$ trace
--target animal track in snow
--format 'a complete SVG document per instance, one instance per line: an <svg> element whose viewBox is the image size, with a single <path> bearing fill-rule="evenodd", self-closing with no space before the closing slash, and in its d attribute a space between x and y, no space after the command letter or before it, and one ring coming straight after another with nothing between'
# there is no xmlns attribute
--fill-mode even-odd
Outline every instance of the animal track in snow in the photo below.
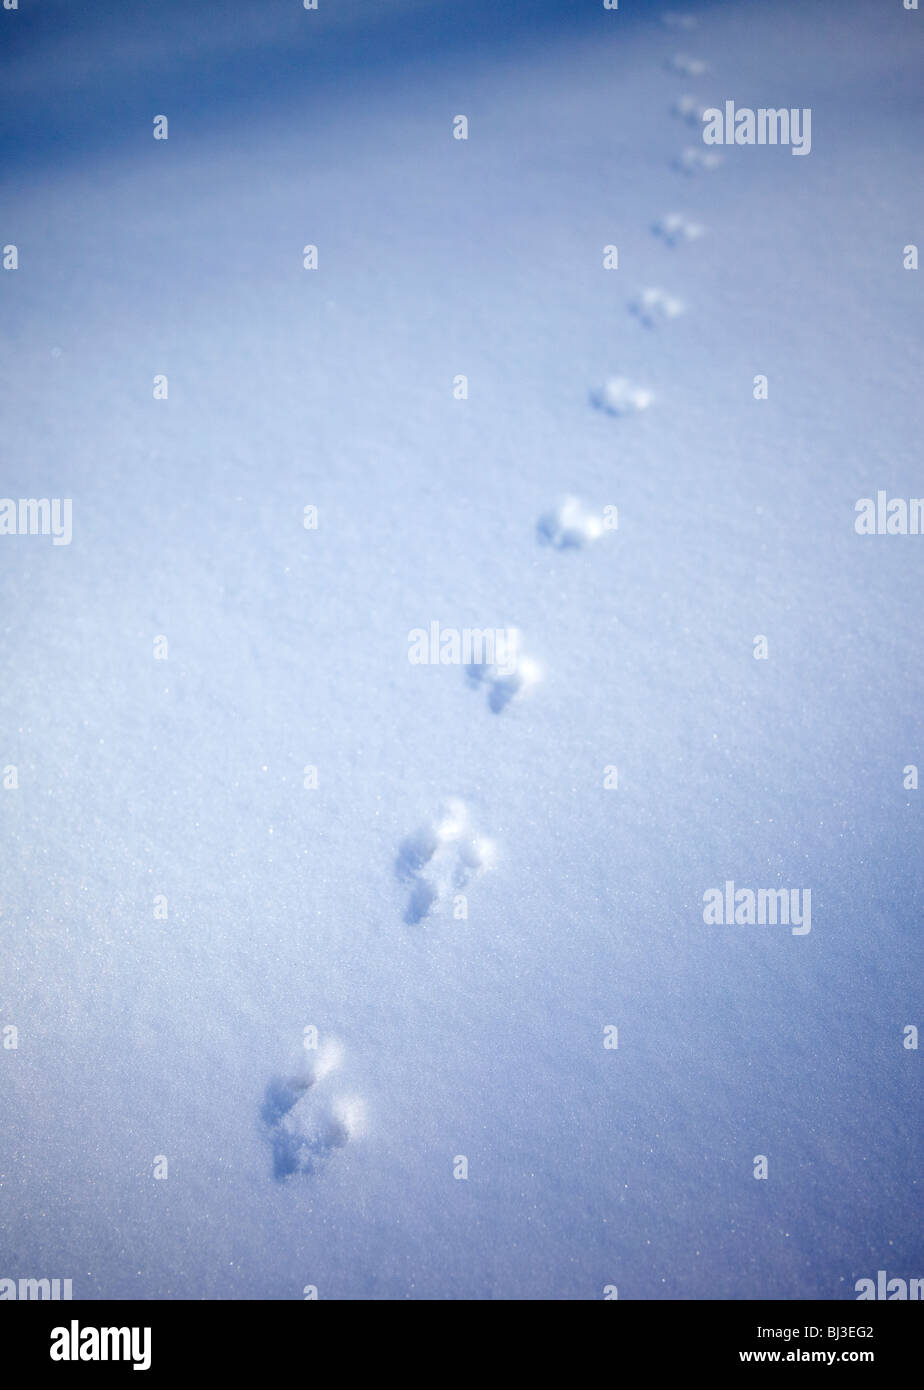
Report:
<svg viewBox="0 0 924 1390"><path fill-rule="evenodd" d="M676 54L669 60L667 66L673 71L689 77L698 77L704 75L708 70L708 65L704 60L692 57L685 54Z"/></svg>
<svg viewBox="0 0 924 1390"><path fill-rule="evenodd" d="M672 213L666 215L656 223L652 229L655 235L660 236L671 247L697 239L703 235L704 229L701 225L694 222L680 214Z"/></svg>
<svg viewBox="0 0 924 1390"><path fill-rule="evenodd" d="M721 155L693 147L686 147L675 161L675 168L688 175L692 176L699 172L710 172L719 167L722 161Z"/></svg>
<svg viewBox="0 0 924 1390"><path fill-rule="evenodd" d="M648 389L635 385L623 377L615 377L607 380L602 387L592 393L592 402L596 407L616 416L621 416L637 413L648 408L654 399L652 394Z"/></svg>
<svg viewBox="0 0 924 1390"><path fill-rule="evenodd" d="M693 126L701 126L704 113L708 109L706 105L694 97L686 95L676 99L672 106L672 113Z"/></svg>
<svg viewBox="0 0 924 1390"><path fill-rule="evenodd" d="M679 316L686 310L683 302L668 295L660 289L652 288L643 291L630 303L630 310L648 327L654 327L668 320Z"/></svg>
<svg viewBox="0 0 924 1390"><path fill-rule="evenodd" d="M602 520L596 513L585 507L576 497L567 497L552 511L541 517L537 528L540 541L557 549L582 548L600 537L604 529Z"/></svg>
<svg viewBox="0 0 924 1390"><path fill-rule="evenodd" d="M538 663L523 651L522 636L517 628L506 629L506 639L502 653L495 650L495 662L470 663L466 668L467 679L473 687L486 686L489 707L493 713L501 713L514 697L527 693L542 679L542 670Z"/></svg>
<svg viewBox="0 0 924 1390"><path fill-rule="evenodd" d="M461 891L472 876L487 870L495 863L496 851L493 842L473 829L466 805L454 797L442 806L437 816L427 821L401 844L396 864L398 879L410 884L410 897L405 917L405 923L416 925L433 912L439 911L452 895Z"/></svg>
<svg viewBox="0 0 924 1390"><path fill-rule="evenodd" d="M305 1050L287 1075L274 1077L266 1089L261 1114L272 1150L274 1178L282 1180L296 1173L318 1173L324 1169L335 1151L360 1135L364 1127L364 1105L357 1097L339 1092L333 1079L342 1062L342 1048L336 1040L330 1038L315 1050Z"/></svg>

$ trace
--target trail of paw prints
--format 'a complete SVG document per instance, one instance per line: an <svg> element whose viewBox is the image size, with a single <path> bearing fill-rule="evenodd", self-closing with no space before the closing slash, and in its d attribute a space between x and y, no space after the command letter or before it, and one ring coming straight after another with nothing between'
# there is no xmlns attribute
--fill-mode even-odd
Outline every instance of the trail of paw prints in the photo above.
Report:
<svg viewBox="0 0 924 1390"><path fill-rule="evenodd" d="M273 1175L280 1182L296 1174L316 1174L322 1172L336 1151L360 1135L364 1127L364 1105L360 1099L341 1090L337 1083L336 1074L342 1064L342 1048L336 1040L330 1038L317 1049L306 1049L288 1073L274 1077L267 1086L261 1112L267 1139L272 1151Z"/></svg>
<svg viewBox="0 0 924 1390"><path fill-rule="evenodd" d="M498 629L495 641L493 659L473 660L466 665L466 679L472 688L486 690L488 706L492 713L501 714L514 698L528 694L541 681L543 673L541 665L524 651L522 635L518 628Z"/></svg>
<svg viewBox="0 0 924 1390"><path fill-rule="evenodd" d="M441 911L472 879L492 867L496 859L495 844L474 828L466 805L460 799L450 799L441 808L437 815L427 821L401 844L395 867L397 877L411 889L404 921L410 925L417 925L433 913Z"/></svg>
<svg viewBox="0 0 924 1390"><path fill-rule="evenodd" d="M673 162L673 167L688 176L712 172L722 164L722 155L696 146L686 146ZM704 115L709 108L695 97L684 95L675 99L672 108L672 113L690 126L702 132Z"/></svg>

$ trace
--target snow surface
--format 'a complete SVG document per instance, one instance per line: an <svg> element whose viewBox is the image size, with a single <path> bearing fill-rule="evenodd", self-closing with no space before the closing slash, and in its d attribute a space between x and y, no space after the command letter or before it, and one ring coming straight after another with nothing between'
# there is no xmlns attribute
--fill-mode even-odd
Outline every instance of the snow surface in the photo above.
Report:
<svg viewBox="0 0 924 1390"><path fill-rule="evenodd" d="M866 495L921 496L922 292L901 248L924 239L920 82L924 15L870 0L688 6L672 26L647 6L346 4L195 7L111 5L4 12L4 167L0 243L19 246L20 269L1 273L4 496L73 498L73 543L3 535L0 767L18 767L19 790L0 790L0 1026L17 1025L19 1048L0 1052L0 1277L73 1277L75 1297L232 1298L442 1298L621 1298L850 1298L860 1276L924 1276L920 1215L920 1053L901 1046L904 1025L920 1025L921 791L904 791L902 768L922 763L920 634L924 539L856 535L853 503ZM408 663L408 632L434 621L457 628L518 628L541 679L524 699L476 699L465 668ZM674 107L683 99L813 108L813 149L725 148L718 168ZM702 893L725 882L812 889L812 930L703 924ZM615 504L620 528L593 544L542 544L536 522L569 495L596 514ZM641 285L664 286L687 310L650 333L629 306ZM592 396L615 377L651 390L652 408L615 416ZM463 805L465 831L440 819L446 803ZM152 140L156 114L169 116L169 141Z"/></svg>

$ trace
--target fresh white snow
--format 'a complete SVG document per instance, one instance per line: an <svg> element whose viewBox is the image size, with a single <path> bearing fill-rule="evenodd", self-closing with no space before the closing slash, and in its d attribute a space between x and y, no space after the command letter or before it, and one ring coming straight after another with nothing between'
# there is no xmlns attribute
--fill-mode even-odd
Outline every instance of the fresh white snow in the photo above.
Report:
<svg viewBox="0 0 924 1390"><path fill-rule="evenodd" d="M902 268L902 247L924 241L920 79L924 16L872 1L701 5L666 26L657 6L573 15L564 7L329 6L236 6L212 27L181 6L107 8L58 24L54 5L11 55L0 243L18 245L19 269L0 272L4 497L73 499L73 537L0 535L3 667L0 766L17 768L18 787L0 790L0 1027L18 1028L18 1047L0 1052L0 1276L72 1277L75 1298L329 1298L603 1298L845 1298L877 1268L924 1276L920 1223L920 1055L901 1040L920 1019L921 795L903 786L903 767L923 763L920 640L924 540L855 534L857 498L921 495L922 277ZM814 108L813 151L725 147L720 165L673 108L695 86L695 101ZM812 930L703 923L703 892L724 882L812 890ZM523 633L514 673L408 662L408 632L430 624ZM630 310L639 287L664 285L654 332ZM618 507L618 530L598 532L606 506ZM169 140L151 138L156 114L169 115Z"/></svg>

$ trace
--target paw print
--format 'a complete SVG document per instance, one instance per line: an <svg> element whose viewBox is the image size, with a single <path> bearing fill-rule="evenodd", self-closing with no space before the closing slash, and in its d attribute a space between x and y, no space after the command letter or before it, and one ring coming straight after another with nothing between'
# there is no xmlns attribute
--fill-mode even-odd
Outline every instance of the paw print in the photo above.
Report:
<svg viewBox="0 0 924 1390"><path fill-rule="evenodd" d="M654 234L664 240L666 244L672 247L697 239L703 235L704 229L701 225L677 213L671 213L666 215L655 224L652 229Z"/></svg>
<svg viewBox="0 0 924 1390"><path fill-rule="evenodd" d="M640 412L648 408L654 399L653 394L647 389L635 385L624 377L614 377L605 382L603 386L592 393L591 400L596 407L615 416L623 416Z"/></svg>
<svg viewBox="0 0 924 1390"><path fill-rule="evenodd" d="M676 99L672 106L672 113L692 126L701 127L704 114L708 107L692 96L685 95Z"/></svg>
<svg viewBox="0 0 924 1390"><path fill-rule="evenodd" d="M515 697L528 693L542 679L541 665L523 651L522 636L517 628L506 629L506 639L503 650L495 650L495 662L472 663L465 669L470 686L477 688L483 685L487 691L489 709L494 713L501 713Z"/></svg>
<svg viewBox="0 0 924 1390"><path fill-rule="evenodd" d="M681 300L671 297L662 290L655 288L650 288L642 291L630 304L630 311L638 317L645 326L654 327L666 321L677 317L685 312L685 305Z"/></svg>
<svg viewBox="0 0 924 1390"><path fill-rule="evenodd" d="M436 816L427 821L401 844L396 865L398 879L410 885L410 896L405 917L406 924L416 925L432 913L439 911L454 894L460 892L473 876L481 874L492 866L496 857L495 844L473 828L467 807L460 799L449 799Z"/></svg>
<svg viewBox="0 0 924 1390"><path fill-rule="evenodd" d="M266 1089L262 1110L262 1118L273 1157L273 1174L279 1181L298 1173L313 1174L322 1172L335 1152L360 1135L364 1127L364 1105L360 1099L339 1089L336 1078L343 1059L342 1046L332 1038L315 1050L305 1050L287 1075L274 1077Z"/></svg>
<svg viewBox="0 0 924 1390"><path fill-rule="evenodd" d="M708 65L704 60L684 54L676 54L669 59L667 65L670 70L688 77L701 77L708 71Z"/></svg>
<svg viewBox="0 0 924 1390"><path fill-rule="evenodd" d="M693 176L702 172L712 172L722 164L722 156L717 153L693 147L686 147L674 162L674 167L688 176Z"/></svg>
<svg viewBox="0 0 924 1390"><path fill-rule="evenodd" d="M600 516L586 507L576 497L567 497L552 511L540 518L537 528L540 541L557 549L582 548L602 536L604 528Z"/></svg>

